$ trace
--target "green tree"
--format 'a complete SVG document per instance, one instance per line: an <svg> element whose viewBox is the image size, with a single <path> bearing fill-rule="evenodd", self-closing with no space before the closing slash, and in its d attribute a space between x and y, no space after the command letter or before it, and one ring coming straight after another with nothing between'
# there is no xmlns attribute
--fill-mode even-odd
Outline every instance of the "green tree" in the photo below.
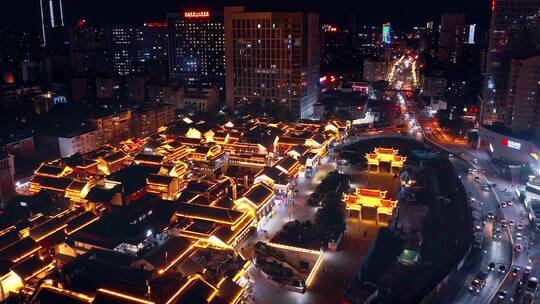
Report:
<svg viewBox="0 0 540 304"><path fill-rule="evenodd" d="M345 229L345 218L344 205L341 199L341 193L328 193L325 198L322 208L317 212L315 222L315 230L319 239L321 240L323 246L327 245L328 241L344 231Z"/></svg>

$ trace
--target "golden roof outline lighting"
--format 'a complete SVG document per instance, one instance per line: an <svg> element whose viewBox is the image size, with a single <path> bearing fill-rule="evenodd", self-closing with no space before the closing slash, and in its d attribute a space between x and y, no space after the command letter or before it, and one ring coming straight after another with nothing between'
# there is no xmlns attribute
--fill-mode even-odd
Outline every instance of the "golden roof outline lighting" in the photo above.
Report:
<svg viewBox="0 0 540 304"><path fill-rule="evenodd" d="M156 302L150 301L143 299L138 298L127 294L107 289L103 288L99 288L98 291L110 295L135 302L143 304L156 304Z"/></svg>

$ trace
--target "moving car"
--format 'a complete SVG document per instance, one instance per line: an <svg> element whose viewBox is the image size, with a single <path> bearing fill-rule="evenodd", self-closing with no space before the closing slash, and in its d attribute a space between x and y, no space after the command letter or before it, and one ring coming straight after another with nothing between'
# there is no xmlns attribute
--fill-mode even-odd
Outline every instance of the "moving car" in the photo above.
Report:
<svg viewBox="0 0 540 304"><path fill-rule="evenodd" d="M479 293L485 286L486 285L487 273L481 272L479 272L475 278L471 281L471 286L470 284L469 290L475 293Z"/></svg>
<svg viewBox="0 0 540 304"><path fill-rule="evenodd" d="M519 232L518 231L515 235L515 237L518 241L522 240L522 234Z"/></svg>
<svg viewBox="0 0 540 304"><path fill-rule="evenodd" d="M487 216L488 218L493 219L494 217L493 213L491 212L489 212Z"/></svg>
<svg viewBox="0 0 540 304"><path fill-rule="evenodd" d="M531 277L528 281L526 285L526 291L534 294L535 293L536 293L538 286L538 279L535 277Z"/></svg>
<svg viewBox="0 0 540 304"><path fill-rule="evenodd" d="M506 271L506 266L504 265L500 265L498 269L498 272L504 274Z"/></svg>
<svg viewBox="0 0 540 304"><path fill-rule="evenodd" d="M493 229L493 238L494 240L501 239L502 239L502 232L501 228L497 228L499 227Z"/></svg>
<svg viewBox="0 0 540 304"><path fill-rule="evenodd" d="M513 205L513 201L511 200L509 200L506 202L508 206L512 206Z"/></svg>
<svg viewBox="0 0 540 304"><path fill-rule="evenodd" d="M488 271L494 271L495 269L495 264L496 263L492 262L488 265L488 268L487 266Z"/></svg>
<svg viewBox="0 0 540 304"><path fill-rule="evenodd" d="M506 208L507 206L508 205L504 202L500 203L500 205L501 208Z"/></svg>
<svg viewBox="0 0 540 304"><path fill-rule="evenodd" d="M526 304L533 303L535 298L538 286L538 282L537 278L533 277L527 281L525 287L523 301L522 303Z"/></svg>
<svg viewBox="0 0 540 304"><path fill-rule="evenodd" d="M499 292L498 295L499 300L504 300L507 294L507 292L503 290Z"/></svg>
<svg viewBox="0 0 540 304"><path fill-rule="evenodd" d="M516 278L518 276L520 269L519 267L515 267L512 269L512 273L511 273L513 278Z"/></svg>
<svg viewBox="0 0 540 304"><path fill-rule="evenodd" d="M523 229L523 225L520 223L519 223L516 228L519 230L522 230Z"/></svg>
<svg viewBox="0 0 540 304"><path fill-rule="evenodd" d="M474 164L478 164L478 159L474 158L473 161Z"/></svg>
<svg viewBox="0 0 540 304"><path fill-rule="evenodd" d="M487 184L486 183L483 187L484 192L485 191L489 191L490 190L490 186Z"/></svg>
<svg viewBox="0 0 540 304"><path fill-rule="evenodd" d="M515 246L515 250L517 253L521 253L522 249L523 249L521 244L516 244Z"/></svg>
<svg viewBox="0 0 540 304"><path fill-rule="evenodd" d="M480 182L480 177L476 176L475 179L476 182Z"/></svg>
<svg viewBox="0 0 540 304"><path fill-rule="evenodd" d="M523 270L520 280L520 285L524 283L525 282L527 282L530 276L530 275L532 268L530 265L527 265Z"/></svg>

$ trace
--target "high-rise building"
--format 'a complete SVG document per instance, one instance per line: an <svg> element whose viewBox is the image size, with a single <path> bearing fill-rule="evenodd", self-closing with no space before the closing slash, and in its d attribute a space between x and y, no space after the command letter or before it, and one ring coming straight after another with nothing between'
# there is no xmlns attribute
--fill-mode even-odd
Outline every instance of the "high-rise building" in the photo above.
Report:
<svg viewBox="0 0 540 304"><path fill-rule="evenodd" d="M418 45L420 51L430 50L433 48L434 44L434 38L433 31L431 28L425 27L426 28L422 27L423 28L419 28L418 39L419 43L419 47Z"/></svg>
<svg viewBox="0 0 540 304"><path fill-rule="evenodd" d="M55 33L56 29L64 27L64 20L63 5L62 0L40 0L41 31L42 45L45 46L49 43Z"/></svg>
<svg viewBox="0 0 540 304"><path fill-rule="evenodd" d="M382 42L385 43L390 43L391 41L391 25L388 21L387 23L384 23L382 27Z"/></svg>
<svg viewBox="0 0 540 304"><path fill-rule="evenodd" d="M540 0L524 0L508 1L494 0L493 2L485 78L482 106L482 123L488 125L495 123L511 123L511 115L505 115L508 108L506 104L508 81L511 59L524 59L538 54L539 28L537 21L540 7Z"/></svg>
<svg viewBox="0 0 540 304"><path fill-rule="evenodd" d="M138 62L142 70L149 70L155 66L159 66L163 68L166 68L168 61L168 31L166 22L147 22L142 27L138 27L137 32L137 40Z"/></svg>
<svg viewBox="0 0 540 304"><path fill-rule="evenodd" d="M223 12L213 11L186 11L182 13L169 13L167 16L169 32L169 70L171 79L179 84L190 86L207 86L216 85L220 87L224 87L225 70L224 29Z"/></svg>
<svg viewBox="0 0 540 304"><path fill-rule="evenodd" d="M126 75L139 72L137 36L137 29L135 26L127 25L114 25L111 29L111 45L113 68L114 72L119 75Z"/></svg>
<svg viewBox="0 0 540 304"><path fill-rule="evenodd" d="M443 63L460 63L462 55L462 48L464 40L465 30L465 16L462 14L444 14L441 18L441 23L439 41L438 60Z"/></svg>
<svg viewBox="0 0 540 304"><path fill-rule="evenodd" d="M68 31L71 66L75 75L81 76L102 75L106 75L110 74L112 70L111 65L110 42L111 42L109 29L105 27L91 25L87 24L85 20L79 20L77 26L68 28Z"/></svg>
<svg viewBox="0 0 540 304"><path fill-rule="evenodd" d="M351 58L348 55L351 49L350 40L350 35L348 30L341 29L336 26L328 24L324 24L322 27L321 56L321 68L323 72L329 72L334 73L338 71L342 71L347 70L347 68L357 69L351 62Z"/></svg>
<svg viewBox="0 0 540 304"><path fill-rule="evenodd" d="M540 55L525 59L513 59L510 65L510 71L508 80L507 99L506 98L507 115L511 114L510 125L513 132L518 133L528 132L533 133L536 137L540 137L540 101L539 97L540 69Z"/></svg>
<svg viewBox="0 0 540 304"><path fill-rule="evenodd" d="M273 108L280 106L286 107L299 118L310 118L313 114L313 105L318 101L318 87L320 56L320 41L319 19L317 14L297 12L284 13L268 12L246 12L243 7L226 7L225 12L226 89L226 97L227 106L231 109L238 109L250 103L257 103L264 107Z"/></svg>

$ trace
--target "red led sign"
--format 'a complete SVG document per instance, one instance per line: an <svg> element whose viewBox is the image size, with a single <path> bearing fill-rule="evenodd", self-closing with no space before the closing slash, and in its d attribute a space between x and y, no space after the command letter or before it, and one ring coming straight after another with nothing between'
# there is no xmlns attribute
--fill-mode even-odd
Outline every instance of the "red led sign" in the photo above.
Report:
<svg viewBox="0 0 540 304"><path fill-rule="evenodd" d="M205 18L210 16L210 12L208 11L190 11L184 13L184 17L189 18Z"/></svg>

